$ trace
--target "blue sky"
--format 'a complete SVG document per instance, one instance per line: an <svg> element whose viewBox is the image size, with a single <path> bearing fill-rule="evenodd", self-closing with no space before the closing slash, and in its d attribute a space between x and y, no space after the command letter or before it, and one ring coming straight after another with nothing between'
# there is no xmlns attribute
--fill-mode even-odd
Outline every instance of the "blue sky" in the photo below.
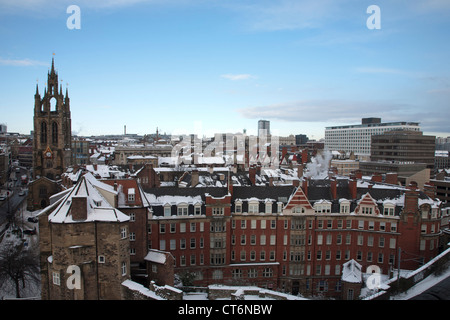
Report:
<svg viewBox="0 0 450 320"><path fill-rule="evenodd" d="M120 134L126 124L128 133L146 134L156 132L156 127L169 134L196 133L209 136L216 132L241 132L245 128L249 134L256 134L258 119L270 120L273 133L280 135L305 134L314 139L322 139L326 126L360 123L362 117L381 117L383 121L419 121L424 133L450 137L450 1L446 0L322 0L258 0L128 0L96 1L4 0L0 3L0 98L1 122L7 124L10 132L28 133L32 130L35 86L37 80L42 95L52 56L64 90L68 86L71 101L72 131L81 135ZM372 15L365 11L371 4L380 7L381 30L369 30L365 22ZM71 14L65 11L70 4L80 7L81 28L69 30L66 23Z"/></svg>

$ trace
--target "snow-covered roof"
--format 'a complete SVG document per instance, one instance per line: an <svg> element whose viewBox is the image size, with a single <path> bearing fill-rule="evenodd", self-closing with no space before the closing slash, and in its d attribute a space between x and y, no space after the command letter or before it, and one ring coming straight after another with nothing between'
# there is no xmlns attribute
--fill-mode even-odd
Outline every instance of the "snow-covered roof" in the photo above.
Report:
<svg viewBox="0 0 450 320"><path fill-rule="evenodd" d="M154 249L150 249L148 253L145 257L144 260L152 262L161 264L165 264L167 259L167 256L171 253L161 251Z"/></svg>
<svg viewBox="0 0 450 320"><path fill-rule="evenodd" d="M353 259L352 259L347 262L343 264L342 277L341 276L342 281L353 283L361 283L362 281L362 266Z"/></svg>
<svg viewBox="0 0 450 320"><path fill-rule="evenodd" d="M110 192L115 193L111 186L105 184L97 180L91 173L88 173L83 176L78 184L72 188L71 192L66 195L59 204L54 211L51 212L48 217L49 221L53 223L73 223L99 221L120 222L124 222L129 220L129 217L111 205L103 196L100 192L99 189ZM71 206L72 208L74 198L86 198L87 210L87 218L84 220L74 220L71 213Z"/></svg>
<svg viewBox="0 0 450 320"><path fill-rule="evenodd" d="M158 196L149 193L145 193L145 195L151 205L155 206L156 205L177 205L182 203L187 204L202 204L202 199L200 195L196 196L174 196L170 195Z"/></svg>

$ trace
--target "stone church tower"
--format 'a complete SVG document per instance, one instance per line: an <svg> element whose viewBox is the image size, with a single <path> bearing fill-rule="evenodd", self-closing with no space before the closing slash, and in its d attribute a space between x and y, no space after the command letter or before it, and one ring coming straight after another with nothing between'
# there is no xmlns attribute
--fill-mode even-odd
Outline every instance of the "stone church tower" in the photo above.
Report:
<svg viewBox="0 0 450 320"><path fill-rule="evenodd" d="M45 177L52 180L57 180L68 166L71 164L71 125L70 102L67 89L64 97L61 84L58 90L58 75L54 67L54 59L52 59L51 71L48 72L47 88L45 88L42 100L39 93L38 84L36 88L34 114L33 160L33 178Z"/></svg>

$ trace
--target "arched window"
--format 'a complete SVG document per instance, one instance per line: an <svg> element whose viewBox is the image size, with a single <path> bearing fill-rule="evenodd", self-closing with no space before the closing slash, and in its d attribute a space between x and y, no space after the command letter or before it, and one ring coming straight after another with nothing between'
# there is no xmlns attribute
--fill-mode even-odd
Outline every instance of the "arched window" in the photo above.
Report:
<svg viewBox="0 0 450 320"><path fill-rule="evenodd" d="M50 100L50 110L51 112L56 111L57 111L57 101L55 97L52 97Z"/></svg>
<svg viewBox="0 0 450 320"><path fill-rule="evenodd" d="M43 144L47 143L47 126L46 122L42 122L41 125L41 137L40 139Z"/></svg>
<svg viewBox="0 0 450 320"><path fill-rule="evenodd" d="M52 125L52 142L53 144L57 144L58 142L58 124L55 122L53 122Z"/></svg>

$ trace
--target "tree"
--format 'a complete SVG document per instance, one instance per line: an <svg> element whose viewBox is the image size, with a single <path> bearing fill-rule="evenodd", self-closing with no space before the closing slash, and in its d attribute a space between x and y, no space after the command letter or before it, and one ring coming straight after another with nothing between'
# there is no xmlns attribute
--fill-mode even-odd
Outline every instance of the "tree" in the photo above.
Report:
<svg viewBox="0 0 450 320"><path fill-rule="evenodd" d="M5 281L10 280L14 283L16 298L21 298L21 288L20 284L22 281L22 289L25 288L25 284L29 282L40 283L39 274L39 263L38 256L31 251L26 250L22 250L22 246L12 243L8 243L0 249L0 282L4 283Z"/></svg>

